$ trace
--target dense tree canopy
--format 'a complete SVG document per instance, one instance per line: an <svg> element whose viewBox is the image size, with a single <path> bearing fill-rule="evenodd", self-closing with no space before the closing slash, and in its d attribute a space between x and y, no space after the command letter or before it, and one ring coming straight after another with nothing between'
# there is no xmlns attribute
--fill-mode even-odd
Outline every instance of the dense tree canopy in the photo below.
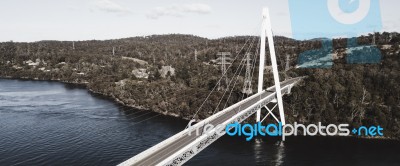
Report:
<svg viewBox="0 0 400 166"><path fill-rule="evenodd" d="M10 42L0 43L0 77L23 78L46 80L55 80L86 85L91 91L109 96L127 105L152 110L157 112L189 118L196 112L211 91L215 87L219 86L218 81L221 75L220 67L215 62L218 52L232 52L232 60L237 55L242 58L247 49L241 49L246 42L248 47L252 41L254 46L249 50L253 55L258 53L257 48L258 37L248 36L229 37L212 40L190 35L155 35L151 36L101 41L94 40L88 41L75 41L73 46L73 42L67 41L42 41L30 43L18 43ZM286 78L301 76L307 76L300 85L294 88L291 95L284 98L287 119L291 122L313 123L320 122L327 124L332 123L348 123L353 126L366 125L380 125L385 128L386 136L400 137L400 96L399 35L395 33L375 33L376 43L382 56L379 64L351 64L352 61L346 60L347 39L335 39L328 51L334 53L337 57L333 58L333 66L328 68L297 68L300 54L307 51L319 49L323 46L321 40L299 41L283 37L275 37L278 64L281 76ZM245 70L241 70L238 82L228 100L228 95L223 95L224 89L218 89L212 93L199 113L198 118L204 118L211 115L215 109L219 110L242 99L246 95L241 92ZM358 45L370 44L373 38L371 34L356 38ZM240 60L236 60L228 71L228 78L232 78L235 72L239 68ZM162 77L160 71L163 66L172 66L175 70L174 74L169 71L166 77ZM143 69L149 75L147 79L138 77L131 73L138 69ZM272 85L272 73L265 73L265 87ZM368 54L368 50L355 51L356 56L361 57ZM283 72L286 64L286 55L290 55L289 62L290 70ZM218 106L218 100L223 96L223 103ZM197 51L197 61L194 59L196 49ZM253 77L253 86L257 80ZM270 64L269 57L266 64ZM113 56L113 47L115 52Z"/></svg>

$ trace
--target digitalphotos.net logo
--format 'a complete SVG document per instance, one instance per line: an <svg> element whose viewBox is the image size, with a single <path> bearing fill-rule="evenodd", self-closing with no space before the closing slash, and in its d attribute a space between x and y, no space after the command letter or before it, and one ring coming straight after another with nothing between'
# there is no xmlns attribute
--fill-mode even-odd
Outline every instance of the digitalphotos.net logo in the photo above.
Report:
<svg viewBox="0 0 400 166"><path fill-rule="evenodd" d="M288 0L291 19L292 32L293 38L302 40L307 39L316 39L320 41L322 46L320 49L306 51L299 54L298 63L300 68L328 68L332 67L335 53L333 50L333 38L347 38L346 62L349 64L369 64L380 63L382 55L379 49L373 44L360 46L357 42L356 36L373 32L379 32L382 28L382 24L379 0L310 0L306 1L296 0Z"/></svg>
<svg viewBox="0 0 400 166"><path fill-rule="evenodd" d="M349 129L349 124L334 124L324 125L320 122L317 124L310 124L306 125L297 123L291 124L282 125L281 123L275 124L276 123L271 123L264 126L259 122L255 124L241 124L236 122L229 124L225 126L221 124L215 126L211 124L207 124L202 126L193 127L194 120L189 122L189 136L194 132L198 136L209 136L215 133L220 136L227 134L227 135L232 136L242 136L246 137L246 141L250 141L257 136L282 137L283 142L287 136L317 136L315 135L324 136L350 136L351 134L355 136L369 136L367 137L383 136L383 131L384 129L380 126L361 126L357 128Z"/></svg>

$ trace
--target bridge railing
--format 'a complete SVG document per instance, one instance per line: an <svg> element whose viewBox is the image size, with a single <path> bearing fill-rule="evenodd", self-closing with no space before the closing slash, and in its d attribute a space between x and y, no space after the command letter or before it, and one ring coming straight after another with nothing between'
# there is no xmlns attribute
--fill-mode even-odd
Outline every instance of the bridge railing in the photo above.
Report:
<svg viewBox="0 0 400 166"><path fill-rule="evenodd" d="M236 114L227 120L221 123L222 126L225 126L225 128L214 128L207 132L207 133L200 136L198 138L179 150L174 153L157 165L180 165L187 161L198 153L205 148L211 144L220 137L225 134L225 129L227 125L235 122L239 123L246 119L255 113L259 109L260 109L262 105L265 105L270 102L274 99L276 99L276 92L273 92L250 106L240 111ZM289 92L293 84L288 84L281 88L283 94ZM264 91L262 93L254 95L252 97L248 97L251 99L255 97L259 97ZM234 108L238 107L233 105L233 109ZM229 108L225 109L228 110ZM217 133L222 133L220 134Z"/></svg>
<svg viewBox="0 0 400 166"><path fill-rule="evenodd" d="M189 128L187 128L178 133L159 143L131 158L120 164L118 165L121 166L127 166L137 162L141 160L152 153L156 152L157 150L161 149L171 143L185 136L190 132L190 133L203 126L209 123L219 117L227 113L240 106L244 103L248 102L248 101L261 96L261 95L266 92L264 90L263 92L255 94L239 102L234 104L223 110L199 122ZM294 85L292 83L281 88L283 94L290 92L291 87ZM232 117L241 117L239 116L246 112L247 111L239 110L238 114ZM262 99L256 103L261 103L266 100L268 96L272 95L276 96L274 92L263 99L259 98ZM251 109L249 106L246 110ZM267 91L273 87L271 87L266 90ZM285 80L287 81L293 80L291 79L289 80ZM199 137L204 137L203 135ZM281 83L285 83L285 81L284 82ZM275 98L277 97L272 97Z"/></svg>
<svg viewBox="0 0 400 166"><path fill-rule="evenodd" d="M197 123L189 128L187 128L178 133L159 143L152 147L133 157L118 165L120 166L131 165L127 163L134 163L141 160L142 159L150 154L154 152L179 139L191 132L195 131L197 128L201 128L203 126L207 124L211 121L219 117L235 108L240 105L262 94L255 94L229 107Z"/></svg>

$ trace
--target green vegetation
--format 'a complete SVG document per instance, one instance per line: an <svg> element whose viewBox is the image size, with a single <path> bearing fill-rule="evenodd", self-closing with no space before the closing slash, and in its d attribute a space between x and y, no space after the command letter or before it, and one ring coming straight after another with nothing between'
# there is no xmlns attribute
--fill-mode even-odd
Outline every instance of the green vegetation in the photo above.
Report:
<svg viewBox="0 0 400 166"><path fill-rule="evenodd" d="M218 81L221 74L220 67L212 63L217 57L217 52L231 52L234 57L238 51L243 55L245 51L240 49L246 41L251 42L253 37L256 45L259 38L249 36L231 37L212 40L190 35L155 35L151 36L128 38L124 39L100 41L74 41L74 50L71 41L43 41L31 43L18 43L10 42L0 43L0 76L4 78L19 78L45 80L55 80L84 85L93 92L109 96L126 105L143 109L147 109L161 113L177 116L188 119L196 112ZM282 37L276 37L276 49L278 57L278 63L282 78L287 77L308 76L301 84L293 89L291 95L284 98L288 122L315 123L320 121L324 123L348 123L354 126L365 125L380 125L385 128L385 136L400 138L400 85L399 49L400 35L396 33L376 33L376 43L382 53L382 64L346 64L346 39L338 39L333 41L333 51L336 55L332 68L320 69L304 69L296 68L299 54L305 51L321 48L321 44L318 40L300 41ZM223 94L223 90L213 92L199 113L197 118L204 118L211 115ZM219 109L237 102L244 96L241 91L243 83L244 69L228 102L226 94ZM366 44L371 43L372 35L358 37L358 44ZM237 60L229 70L227 75L231 78L241 62ZM290 54L290 71L284 72L286 54ZM265 77L265 87L272 85L272 73L267 73ZM166 66L171 66L175 71L162 71ZM193 57L197 49L197 62ZM253 79L254 91L257 79ZM256 53L255 45L250 52ZM114 46L116 55L111 54Z"/></svg>

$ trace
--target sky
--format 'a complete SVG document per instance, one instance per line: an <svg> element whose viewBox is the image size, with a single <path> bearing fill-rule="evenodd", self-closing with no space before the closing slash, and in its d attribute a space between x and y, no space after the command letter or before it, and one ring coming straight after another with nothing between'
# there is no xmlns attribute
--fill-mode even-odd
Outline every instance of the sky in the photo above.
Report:
<svg viewBox="0 0 400 166"><path fill-rule="evenodd" d="M308 10L322 8L313 2L326 2L324 0L207 0L81 0L0 0L0 41L30 42L44 40L98 40L113 39L156 34L169 34L173 33L198 35L202 37L213 38L242 35L260 35L261 15L262 8L266 6L269 8L274 35L303 38L296 34L302 26L302 21L311 20L305 17L319 17L314 14L305 15ZM355 6L364 1L377 1L378 5L371 3L371 8L379 6L379 19L381 27L373 31L400 31L400 1L396 0L325 0L329 1L340 1L340 6L351 4L348 10L356 10ZM297 5L298 1L307 5ZM325 23L315 24L317 26Z"/></svg>

